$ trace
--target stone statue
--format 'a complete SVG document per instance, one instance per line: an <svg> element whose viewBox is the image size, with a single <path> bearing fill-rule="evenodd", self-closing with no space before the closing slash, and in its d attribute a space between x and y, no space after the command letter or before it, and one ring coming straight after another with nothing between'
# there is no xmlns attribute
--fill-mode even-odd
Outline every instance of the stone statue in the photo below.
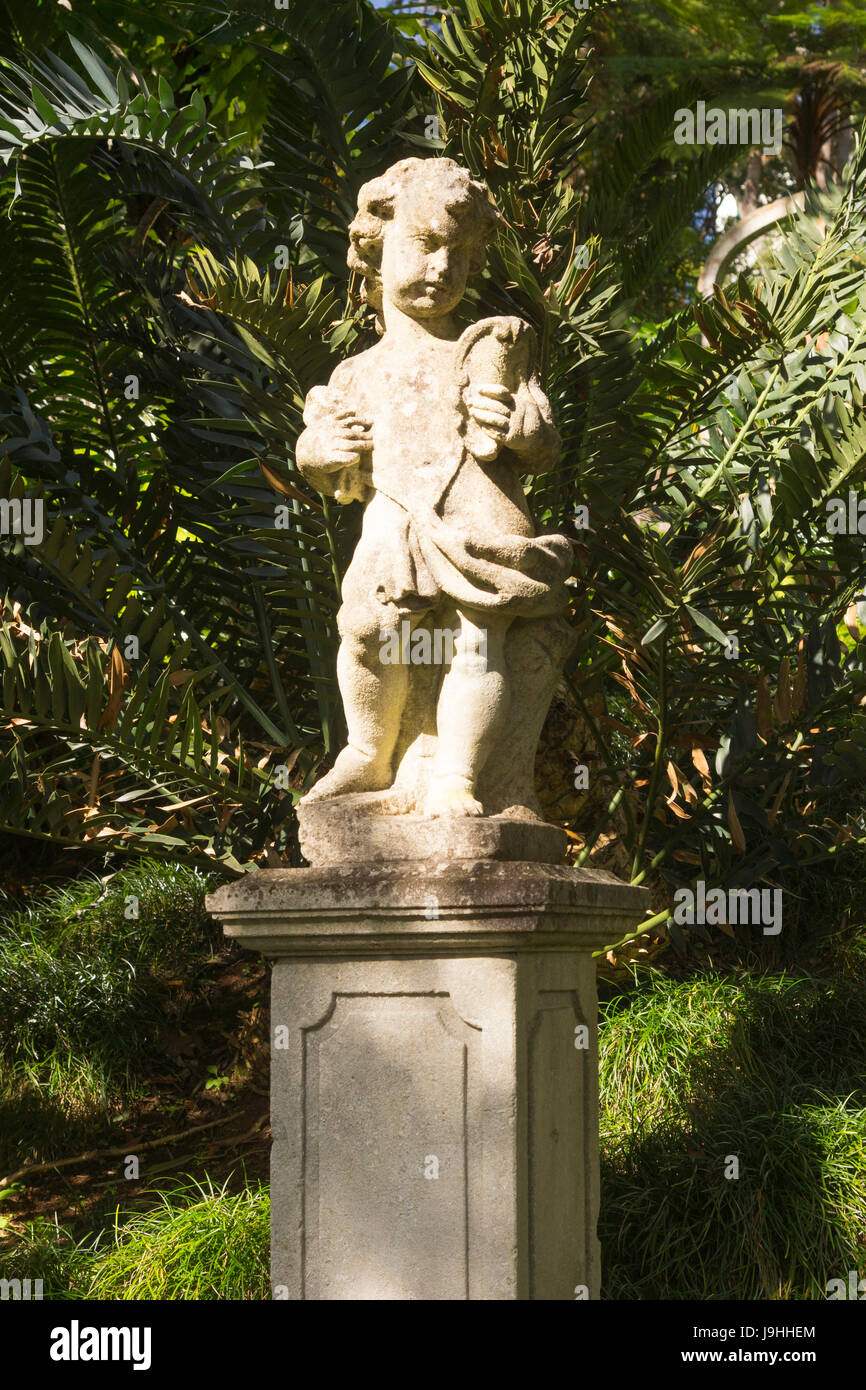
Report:
<svg viewBox="0 0 866 1390"><path fill-rule="evenodd" d="M362 187L350 235L349 266L363 275L366 298L377 311L382 336L378 344L339 364L327 386L309 391L296 456L301 472L322 494L364 505L362 534L343 582L337 671L349 738L332 768L303 799L300 812L331 799L380 816L540 818L532 774L538 737L573 634L564 620L572 545L561 535L536 535L520 476L557 467L560 440L536 374L537 343L531 326L516 317L485 318L462 330L453 317L472 273L480 271L500 218L485 187L449 158L408 158Z"/></svg>
<svg viewBox="0 0 866 1390"><path fill-rule="evenodd" d="M574 633L564 619L572 547L562 535L536 536L520 476L557 466L559 441L537 373L532 329L517 317L489 317L462 329L452 316L496 229L497 215L484 187L449 159L406 159L361 189L349 256L384 327L380 343L345 362L307 398L296 458L303 474L325 494L364 505L362 534L343 582L338 673L348 728L348 745L298 806L300 847L310 866L264 868L223 886L207 900L229 936L273 959L271 1017L286 1037L272 1053L271 1274L274 1297L295 1300L567 1300L600 1294L596 952L636 928L650 893L597 870L563 864L567 833L541 819L533 784L535 745Z"/></svg>

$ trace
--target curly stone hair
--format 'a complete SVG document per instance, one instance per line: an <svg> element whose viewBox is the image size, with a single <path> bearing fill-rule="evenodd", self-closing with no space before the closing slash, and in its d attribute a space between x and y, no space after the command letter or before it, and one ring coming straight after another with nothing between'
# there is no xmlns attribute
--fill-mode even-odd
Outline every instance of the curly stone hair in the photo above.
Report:
<svg viewBox="0 0 866 1390"><path fill-rule="evenodd" d="M483 270L488 243L495 237L501 218L485 185L471 177L470 172L449 158L407 158L394 165L381 176L363 185L359 192L357 214L349 228L350 246L347 259L349 267L364 276L365 298L380 314L382 306L380 268L385 223L394 218L398 200L416 184L423 183L428 191L435 189L444 208L463 223L469 222L473 247L470 262L470 275Z"/></svg>

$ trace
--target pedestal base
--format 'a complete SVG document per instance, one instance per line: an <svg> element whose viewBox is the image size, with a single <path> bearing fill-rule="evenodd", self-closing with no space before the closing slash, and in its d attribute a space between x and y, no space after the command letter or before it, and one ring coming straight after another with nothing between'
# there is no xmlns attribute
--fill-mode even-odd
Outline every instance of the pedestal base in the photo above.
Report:
<svg viewBox="0 0 866 1390"><path fill-rule="evenodd" d="M601 873L547 864L458 861L450 863L262 871L217 891L207 901L228 934L276 959L272 998L272 1277L275 1296L293 1299L570 1299L598 1296L599 1264L596 1230L598 1199L597 1070L595 965L590 953L632 929L641 918L648 894Z"/></svg>
<svg viewBox="0 0 866 1390"><path fill-rule="evenodd" d="M565 857L568 839L564 830L533 816L524 808L524 814L475 817L428 817L400 809L400 799L395 792L349 795L299 804L297 812L301 853L314 866L385 863L403 861L498 860L561 863ZM379 811L380 805L388 806L387 814Z"/></svg>

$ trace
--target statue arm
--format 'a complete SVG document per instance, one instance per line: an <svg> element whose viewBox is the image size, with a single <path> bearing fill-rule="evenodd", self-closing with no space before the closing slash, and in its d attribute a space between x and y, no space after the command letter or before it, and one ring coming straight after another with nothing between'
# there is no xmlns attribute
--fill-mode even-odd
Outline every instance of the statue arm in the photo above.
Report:
<svg viewBox="0 0 866 1390"><path fill-rule="evenodd" d="M296 441L295 460L300 472L322 495L335 497L339 503L346 504L354 500L365 501L370 494L369 469L371 441L369 427L348 405L342 387L351 383L348 372L338 368L333 375L328 387L313 387L307 397L304 410L305 428Z"/></svg>

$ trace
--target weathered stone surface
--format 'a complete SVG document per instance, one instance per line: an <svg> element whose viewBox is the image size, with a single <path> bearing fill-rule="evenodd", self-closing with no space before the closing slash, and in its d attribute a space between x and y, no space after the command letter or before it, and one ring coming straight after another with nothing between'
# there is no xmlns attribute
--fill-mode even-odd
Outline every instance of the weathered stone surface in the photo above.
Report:
<svg viewBox="0 0 866 1390"><path fill-rule="evenodd" d="M345 796L302 804L298 809L301 854L314 866L405 860L497 860L562 862L568 839L564 831L539 819L492 817L425 817L420 815L383 813L381 794Z"/></svg>
<svg viewBox="0 0 866 1390"><path fill-rule="evenodd" d="M633 888L605 872L560 865L487 861L448 861L435 863L327 866L318 869L265 869L221 888L207 898L208 909L221 921L227 934L269 955L322 955L347 950L355 954L408 951L414 954L459 953L514 953L523 949L596 951L631 929L642 913L647 890Z"/></svg>
<svg viewBox="0 0 866 1390"><path fill-rule="evenodd" d="M520 475L551 470L559 461L559 437L536 371L537 347L532 327L518 318L498 315L462 328L454 316L470 274L480 270L499 219L486 188L450 159L405 159L361 189L348 263L363 275L367 299L378 309L381 342L339 364L328 384L309 391L295 456L300 472L325 495L365 505L361 537L343 582L337 671L349 736L331 771L307 794L307 801L397 789L408 811L430 818L505 814L524 818L538 811L533 782L533 758L556 681L576 637L565 620L572 546L565 536L536 534Z"/></svg>
<svg viewBox="0 0 866 1390"><path fill-rule="evenodd" d="M295 1299L454 1300L568 1299L599 1294L598 1173L595 963L589 954L636 925L648 895L603 873L549 864L453 861L263 871L219 889L207 902L230 936L275 958L272 991L272 1278L275 1297Z"/></svg>

